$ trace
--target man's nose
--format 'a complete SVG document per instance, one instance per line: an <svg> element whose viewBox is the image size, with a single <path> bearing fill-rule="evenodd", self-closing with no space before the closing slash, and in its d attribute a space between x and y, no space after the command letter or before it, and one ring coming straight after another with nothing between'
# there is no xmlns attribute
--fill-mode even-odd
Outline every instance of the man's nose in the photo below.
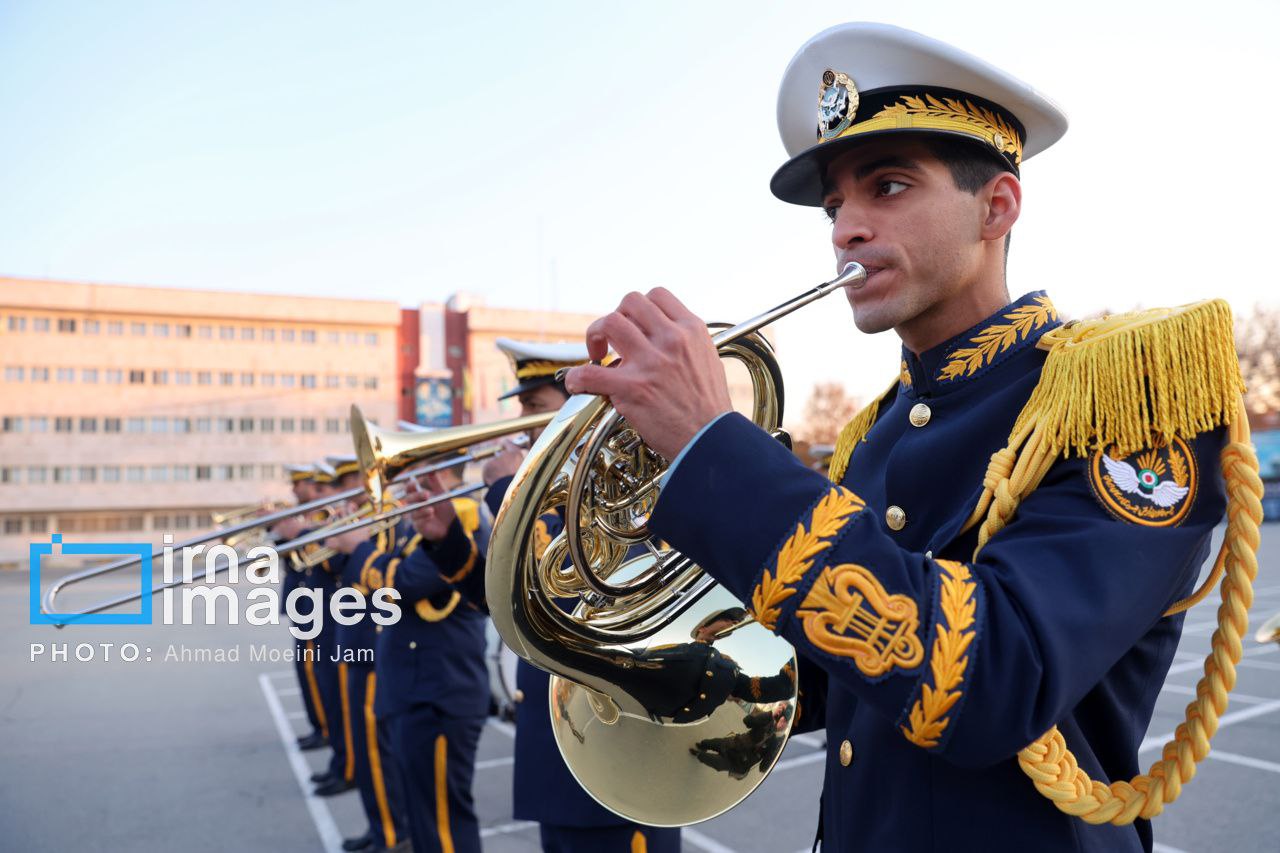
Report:
<svg viewBox="0 0 1280 853"><path fill-rule="evenodd" d="M835 220L832 227L832 242L836 250L846 249L859 244L869 242L873 236L873 231L864 211L858 206L846 202L837 210Z"/></svg>

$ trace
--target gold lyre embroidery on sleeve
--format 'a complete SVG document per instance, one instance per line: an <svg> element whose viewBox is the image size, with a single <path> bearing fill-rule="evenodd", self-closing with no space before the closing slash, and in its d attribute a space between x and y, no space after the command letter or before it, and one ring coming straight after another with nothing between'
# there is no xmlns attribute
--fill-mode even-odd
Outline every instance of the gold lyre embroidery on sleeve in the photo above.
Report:
<svg viewBox="0 0 1280 853"><path fill-rule="evenodd" d="M877 578L863 566L843 564L824 569L795 614L802 622L806 637L818 648L832 655L850 658L864 675L877 678L895 668L914 669L923 661L923 645L919 635L919 619L916 601L907 595L888 594Z"/></svg>
<svg viewBox="0 0 1280 853"><path fill-rule="evenodd" d="M855 493L841 487L834 487L818 502L811 515L810 526L807 530L803 523L797 524L796 529L780 549L774 571L765 570L752 595L751 607L757 621L769 630L775 630L781 613L780 605L797 592L793 587L813 565L817 556L830 547L832 538L841 530L849 516L864 508L865 504Z"/></svg>
<svg viewBox="0 0 1280 853"><path fill-rule="evenodd" d="M975 635L976 584L967 565L949 560L936 560L942 571L941 579L940 608L947 623L938 622L931 652L930 669L933 685L923 684L920 696L911 709L906 726L902 730L907 739L919 746L927 748L935 747L950 721L947 715L962 695L962 685L969 660L966 653Z"/></svg>

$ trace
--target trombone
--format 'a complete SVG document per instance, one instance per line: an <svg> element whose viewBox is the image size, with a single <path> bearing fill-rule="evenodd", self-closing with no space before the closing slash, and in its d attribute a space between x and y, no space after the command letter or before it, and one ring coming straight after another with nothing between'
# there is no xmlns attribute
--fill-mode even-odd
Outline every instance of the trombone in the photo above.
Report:
<svg viewBox="0 0 1280 853"><path fill-rule="evenodd" d="M465 425L429 432L380 430L366 422L356 405L352 407L352 432L365 481L363 485L274 512L154 550L148 559L153 563L169 552L214 542L225 544L244 540L284 519L315 512L329 512L334 520L351 519L352 515L333 515L331 505L365 496L373 510L382 510L387 488L411 475L408 469L419 466L418 474L469 463L497 452L496 448L461 454L467 448L510 435L545 426L555 415L551 413L515 418L484 425ZM64 620L53 623L59 628L71 623L76 617L100 612L182 584L181 579L157 584L148 591L138 591L106 599L70 613L58 613L56 599L66 588L103 575L143 564L142 556L133 556L75 572L53 582L41 600L41 612ZM276 546L277 554L291 553L329 538L369 526L389 523L437 502L470 494L483 488L483 484L467 486L392 510L315 530ZM261 563L262 557L239 559L234 568L250 570ZM200 577L215 576L231 567L225 563Z"/></svg>

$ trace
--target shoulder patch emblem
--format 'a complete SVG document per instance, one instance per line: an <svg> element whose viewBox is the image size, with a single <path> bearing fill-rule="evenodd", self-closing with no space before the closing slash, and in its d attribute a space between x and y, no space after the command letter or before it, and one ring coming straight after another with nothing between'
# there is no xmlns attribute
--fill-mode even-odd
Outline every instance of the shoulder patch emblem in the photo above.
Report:
<svg viewBox="0 0 1280 853"><path fill-rule="evenodd" d="M1195 457L1183 440L1176 437L1168 444L1140 451L1129 456L1117 458L1112 447L1095 452L1089 466L1090 483L1100 503L1113 515L1126 522L1155 527L1173 526L1181 522L1194 502L1198 486L1198 472Z"/></svg>

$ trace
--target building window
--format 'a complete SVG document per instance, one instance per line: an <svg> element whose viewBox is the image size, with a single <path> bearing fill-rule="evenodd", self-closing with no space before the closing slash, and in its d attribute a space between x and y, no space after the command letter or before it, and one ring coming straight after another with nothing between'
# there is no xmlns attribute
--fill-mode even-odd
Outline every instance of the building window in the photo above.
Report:
<svg viewBox="0 0 1280 853"><path fill-rule="evenodd" d="M160 385L168 384L169 376L169 372L166 370L152 370L152 383Z"/></svg>
<svg viewBox="0 0 1280 853"><path fill-rule="evenodd" d="M146 324L143 322L130 322L130 331L132 336L146 336Z"/></svg>
<svg viewBox="0 0 1280 853"><path fill-rule="evenodd" d="M0 484L16 484L20 482L20 468L9 466L0 467Z"/></svg>
<svg viewBox="0 0 1280 853"><path fill-rule="evenodd" d="M340 341L340 333L336 331L328 331L326 334L326 342L331 345L337 345Z"/></svg>
<svg viewBox="0 0 1280 853"><path fill-rule="evenodd" d="M56 484L67 484L72 482L72 470L70 466L56 466L52 469L53 475L53 482Z"/></svg>
<svg viewBox="0 0 1280 853"><path fill-rule="evenodd" d="M60 367L56 369L56 377L58 382L63 383L71 383L75 381L75 369L67 367Z"/></svg>
<svg viewBox="0 0 1280 853"><path fill-rule="evenodd" d="M259 422L259 431L266 433L274 432L275 428L275 418L261 418Z"/></svg>
<svg viewBox="0 0 1280 853"><path fill-rule="evenodd" d="M85 383L96 384L98 381L98 369L94 368L84 368L81 372L81 381Z"/></svg>
<svg viewBox="0 0 1280 853"><path fill-rule="evenodd" d="M185 514L176 514L173 519L173 526L174 530L185 530L190 528L191 519L189 515Z"/></svg>
<svg viewBox="0 0 1280 853"><path fill-rule="evenodd" d="M198 371L196 375L197 383L199 385L210 385L212 382L212 373L209 371Z"/></svg>
<svg viewBox="0 0 1280 853"><path fill-rule="evenodd" d="M24 367L20 366L5 366L5 380L11 382L19 382L24 381L25 373Z"/></svg>
<svg viewBox="0 0 1280 853"><path fill-rule="evenodd" d="M72 318L58 318L57 328L59 333L74 333L76 330L76 320Z"/></svg>
<svg viewBox="0 0 1280 853"><path fill-rule="evenodd" d="M234 432L235 422L235 418L218 418L216 422L217 426L217 432L222 433L230 433Z"/></svg>
<svg viewBox="0 0 1280 853"><path fill-rule="evenodd" d="M134 369L129 371L129 384L145 384L145 370L138 370Z"/></svg>
<svg viewBox="0 0 1280 853"><path fill-rule="evenodd" d="M197 465L195 468L195 479L198 481L209 481L212 477L211 465Z"/></svg>
<svg viewBox="0 0 1280 853"><path fill-rule="evenodd" d="M171 329L167 323L154 323L152 327L152 332L155 337L168 337Z"/></svg>
<svg viewBox="0 0 1280 853"><path fill-rule="evenodd" d="M126 467L126 481L132 483L140 483L144 481L144 467L140 465L132 465Z"/></svg>
<svg viewBox="0 0 1280 853"><path fill-rule="evenodd" d="M92 483L96 482L97 469L92 466L81 466L79 469L79 482L84 483Z"/></svg>
<svg viewBox="0 0 1280 853"><path fill-rule="evenodd" d="M241 327L240 332L240 336L241 340L251 341L255 339L255 329L252 327Z"/></svg>
<svg viewBox="0 0 1280 853"><path fill-rule="evenodd" d="M277 466L273 464L264 464L260 466L260 477L264 480L274 480L278 476L277 471Z"/></svg>
<svg viewBox="0 0 1280 853"><path fill-rule="evenodd" d="M46 533L48 530L48 518L45 516L33 516L29 518L29 531L32 533Z"/></svg>
<svg viewBox="0 0 1280 853"><path fill-rule="evenodd" d="M265 342L274 342L276 335L275 330L271 328L263 328L261 338Z"/></svg>
<svg viewBox="0 0 1280 853"><path fill-rule="evenodd" d="M55 417L55 432L60 433L70 433L73 431L74 421L73 417L63 416Z"/></svg>
<svg viewBox="0 0 1280 853"><path fill-rule="evenodd" d="M302 418L300 421L300 431L304 433L314 433L316 430L316 418Z"/></svg>
<svg viewBox="0 0 1280 853"><path fill-rule="evenodd" d="M212 431L212 419L209 417L200 417L196 419L196 431L199 433L208 433Z"/></svg>
<svg viewBox="0 0 1280 853"><path fill-rule="evenodd" d="M280 426L281 432L287 433L291 433L295 431L295 419L287 417L280 419Z"/></svg>
<svg viewBox="0 0 1280 853"><path fill-rule="evenodd" d="M294 387L296 379L293 374L280 374L280 383L282 387L290 388Z"/></svg>
<svg viewBox="0 0 1280 853"><path fill-rule="evenodd" d="M152 529L158 531L164 531L169 529L171 525L171 517L166 514L157 514L152 517Z"/></svg>
<svg viewBox="0 0 1280 853"><path fill-rule="evenodd" d="M377 346L379 342L379 335L375 332L370 332L365 334L365 343L369 346Z"/></svg>
<svg viewBox="0 0 1280 853"><path fill-rule="evenodd" d="M28 419L28 424L32 433L43 433L48 431L48 419L44 416L30 416Z"/></svg>
<svg viewBox="0 0 1280 853"><path fill-rule="evenodd" d="M252 433L254 430L254 419L251 417L243 417L239 419L239 431L242 433Z"/></svg>
<svg viewBox="0 0 1280 853"><path fill-rule="evenodd" d="M176 337L183 338L190 338L192 335L192 326L189 324L177 324L175 327L175 331Z"/></svg>
<svg viewBox="0 0 1280 853"><path fill-rule="evenodd" d="M254 374L250 372L245 372L240 374L240 384L243 386L253 386L255 378Z"/></svg>
<svg viewBox="0 0 1280 853"><path fill-rule="evenodd" d="M189 481L191 478L191 467L188 465L175 465L173 469L173 479L176 481Z"/></svg>
<svg viewBox="0 0 1280 853"><path fill-rule="evenodd" d="M238 478L242 480L253 479L255 466L251 464L239 464Z"/></svg>
<svg viewBox="0 0 1280 853"><path fill-rule="evenodd" d="M232 326L224 325L219 327L219 340L233 340L235 336L235 328Z"/></svg>
<svg viewBox="0 0 1280 853"><path fill-rule="evenodd" d="M79 431L82 433L95 433L97 430L97 417L81 417L79 420Z"/></svg>
<svg viewBox="0 0 1280 853"><path fill-rule="evenodd" d="M345 336L345 341L348 346L354 346L359 343L360 337L358 333L353 331L348 331Z"/></svg>
<svg viewBox="0 0 1280 853"><path fill-rule="evenodd" d="M115 483L120 481L120 468L117 466L104 466L102 472L103 476L102 478L104 482L111 483Z"/></svg>
<svg viewBox="0 0 1280 853"><path fill-rule="evenodd" d="M376 376L366 376L363 381L363 387L367 390L376 390L378 387L378 380Z"/></svg>
<svg viewBox="0 0 1280 853"><path fill-rule="evenodd" d="M173 433L186 434L191 432L192 426L192 422L190 418L184 417L175 417L173 420Z"/></svg>
<svg viewBox="0 0 1280 853"><path fill-rule="evenodd" d="M192 380L192 375L190 371L186 370L175 371L175 378L176 384L183 385L190 385Z"/></svg>
<svg viewBox="0 0 1280 853"><path fill-rule="evenodd" d="M336 389L340 387L341 381L340 376L333 374L325 375L325 387L329 389Z"/></svg>
<svg viewBox="0 0 1280 853"><path fill-rule="evenodd" d="M316 386L316 376L313 374L302 374L300 377L302 387L306 389L314 389Z"/></svg>
<svg viewBox="0 0 1280 853"><path fill-rule="evenodd" d="M325 432L327 433L334 434L342 432L341 423L341 419L335 418L327 418L325 421Z"/></svg>
<svg viewBox="0 0 1280 853"><path fill-rule="evenodd" d="M207 513L197 513L194 517L194 523L197 528L207 528L212 527L213 523L211 514Z"/></svg>
<svg viewBox="0 0 1280 853"><path fill-rule="evenodd" d="M234 479L234 467L230 465L219 465L214 467L214 479L220 481L225 481Z"/></svg>
<svg viewBox="0 0 1280 853"><path fill-rule="evenodd" d="M31 382L48 382L49 378L49 371L47 367L32 367L30 370Z"/></svg>
<svg viewBox="0 0 1280 853"><path fill-rule="evenodd" d="M8 319L8 330L11 332L24 332L26 328L26 317L10 315Z"/></svg>
<svg viewBox="0 0 1280 853"><path fill-rule="evenodd" d="M144 523L145 519L143 515L129 515L124 518L124 528L128 531L139 531L144 529Z"/></svg>
<svg viewBox="0 0 1280 853"><path fill-rule="evenodd" d="M47 480L47 469L43 466L29 466L27 470L27 482L31 484L44 484Z"/></svg>
<svg viewBox="0 0 1280 853"><path fill-rule="evenodd" d="M200 325L197 329L198 337L202 339L212 339L212 326L208 325Z"/></svg>
<svg viewBox="0 0 1280 853"><path fill-rule="evenodd" d="M316 330L305 329L301 331L301 342L312 344L316 342Z"/></svg>
<svg viewBox="0 0 1280 853"><path fill-rule="evenodd" d="M84 334L89 335L96 335L100 333L100 324L99 320L87 319L83 321L82 329Z"/></svg>
<svg viewBox="0 0 1280 853"><path fill-rule="evenodd" d="M261 384L265 387L275 387L275 375L270 373L261 374Z"/></svg>
<svg viewBox="0 0 1280 853"><path fill-rule="evenodd" d="M281 329L280 337L282 342L287 343L291 343L295 341L295 330L290 328Z"/></svg>
<svg viewBox="0 0 1280 853"><path fill-rule="evenodd" d="M113 336L118 336L123 335L123 321L108 321L108 335Z"/></svg>
<svg viewBox="0 0 1280 853"><path fill-rule="evenodd" d="M2 428L4 433L11 433L22 432L24 423L23 418L19 416L4 416L2 420Z"/></svg>
<svg viewBox="0 0 1280 853"><path fill-rule="evenodd" d="M121 418L117 417L105 417L103 420L103 432L108 433L119 433L121 430Z"/></svg>
<svg viewBox="0 0 1280 853"><path fill-rule="evenodd" d="M224 371L220 373L220 384L223 386L230 386L234 384L234 373L229 371Z"/></svg>
<svg viewBox="0 0 1280 853"><path fill-rule="evenodd" d="M22 517L5 517L3 524L3 530L6 535L13 535L22 533Z"/></svg>
<svg viewBox="0 0 1280 853"><path fill-rule="evenodd" d="M145 419L141 417L129 417L126 422L126 431L130 433L141 433L145 432Z"/></svg>
<svg viewBox="0 0 1280 853"><path fill-rule="evenodd" d="M48 332L50 329L50 320L46 317L35 317L32 322L33 324L33 331L38 332Z"/></svg>
<svg viewBox="0 0 1280 853"><path fill-rule="evenodd" d="M168 466L162 465L154 465L149 468L150 482L168 482L169 470Z"/></svg>
<svg viewBox="0 0 1280 853"><path fill-rule="evenodd" d="M167 433L169 425L169 418L162 416L154 416L151 418L150 431L153 433Z"/></svg>
<svg viewBox="0 0 1280 853"><path fill-rule="evenodd" d="M120 369L107 369L106 374L107 384L121 384L123 381L123 371Z"/></svg>

